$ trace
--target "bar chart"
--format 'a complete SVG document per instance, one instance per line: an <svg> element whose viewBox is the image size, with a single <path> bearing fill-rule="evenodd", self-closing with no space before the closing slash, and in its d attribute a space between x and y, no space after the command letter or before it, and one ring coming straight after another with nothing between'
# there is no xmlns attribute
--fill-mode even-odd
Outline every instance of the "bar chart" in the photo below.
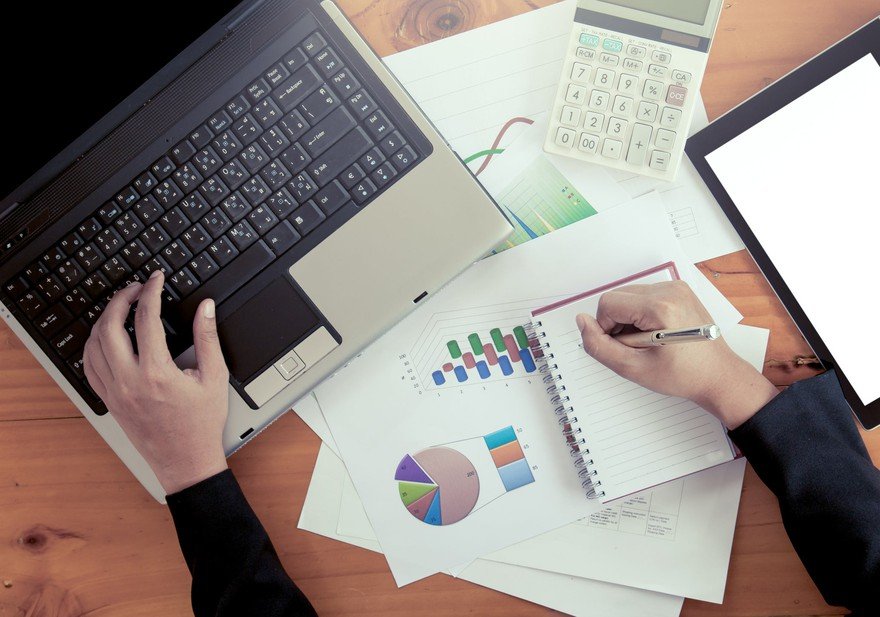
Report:
<svg viewBox="0 0 880 617"><path fill-rule="evenodd" d="M545 305L554 299L539 298L520 302L458 310L435 314L425 327L409 354L423 389L428 390L461 387L533 376L539 371L540 349L534 348L530 342L525 328L532 308Z"/></svg>

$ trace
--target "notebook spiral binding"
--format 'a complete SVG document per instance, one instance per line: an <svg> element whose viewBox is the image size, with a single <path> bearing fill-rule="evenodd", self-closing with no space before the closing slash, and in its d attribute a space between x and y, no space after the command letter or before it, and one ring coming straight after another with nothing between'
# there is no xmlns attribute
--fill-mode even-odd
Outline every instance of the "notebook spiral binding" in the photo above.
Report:
<svg viewBox="0 0 880 617"><path fill-rule="evenodd" d="M569 452L588 499L597 499L602 497L606 494L601 488L602 484L588 448L576 415L566 391L565 385L554 355L550 350L550 344L544 341L546 333L541 330L542 325L541 321L535 321L524 326L534 357L553 408L561 428L561 432L569 448Z"/></svg>

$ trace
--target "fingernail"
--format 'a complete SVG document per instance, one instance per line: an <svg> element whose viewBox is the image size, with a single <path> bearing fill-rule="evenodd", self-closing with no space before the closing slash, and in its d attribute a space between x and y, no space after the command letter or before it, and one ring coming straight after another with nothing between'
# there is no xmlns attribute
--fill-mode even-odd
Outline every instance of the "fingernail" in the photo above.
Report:
<svg viewBox="0 0 880 617"><path fill-rule="evenodd" d="M162 271L160 270L156 270L151 274L149 278L152 279L158 278L158 277L162 275Z"/></svg>
<svg viewBox="0 0 880 617"><path fill-rule="evenodd" d="M576 322L579 329L582 334L587 326L587 322L585 317L580 313L576 318Z"/></svg>
<svg viewBox="0 0 880 617"><path fill-rule="evenodd" d="M205 303L204 312L204 316L209 319L215 318L215 305L214 301L209 299Z"/></svg>

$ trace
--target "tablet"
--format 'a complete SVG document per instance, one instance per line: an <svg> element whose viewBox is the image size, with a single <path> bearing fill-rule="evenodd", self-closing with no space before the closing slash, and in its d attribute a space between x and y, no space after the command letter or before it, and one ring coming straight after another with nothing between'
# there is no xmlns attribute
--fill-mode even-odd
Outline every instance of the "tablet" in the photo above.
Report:
<svg viewBox="0 0 880 617"><path fill-rule="evenodd" d="M688 141L686 151L824 367L835 370L850 406L866 429L880 425L880 201L880 17L722 117Z"/></svg>

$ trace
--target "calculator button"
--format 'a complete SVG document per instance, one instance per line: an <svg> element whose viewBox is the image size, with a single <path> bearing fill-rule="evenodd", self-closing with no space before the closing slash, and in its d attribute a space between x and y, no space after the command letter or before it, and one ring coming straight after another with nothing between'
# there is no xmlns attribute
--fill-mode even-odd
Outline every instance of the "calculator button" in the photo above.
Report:
<svg viewBox="0 0 880 617"><path fill-rule="evenodd" d="M626 133L628 126L628 121L620 118L612 117L609 121L607 130L607 134L616 137L622 138Z"/></svg>
<svg viewBox="0 0 880 617"><path fill-rule="evenodd" d="M655 146L664 150L672 150L677 136L675 132L664 129L658 129L657 135L655 139Z"/></svg>
<svg viewBox="0 0 880 617"><path fill-rule="evenodd" d="M619 56L613 54L605 53L600 54L600 61L604 64L612 66L618 66L620 62Z"/></svg>
<svg viewBox="0 0 880 617"><path fill-rule="evenodd" d="M613 86L615 78L615 73L609 69L600 68L596 70L594 82L596 86L612 88Z"/></svg>
<svg viewBox="0 0 880 617"><path fill-rule="evenodd" d="M594 112L587 112L585 118L584 127L597 132L601 132L604 125L605 116L602 114Z"/></svg>
<svg viewBox="0 0 880 617"><path fill-rule="evenodd" d="M657 50L652 52L652 60L661 64L668 64L671 60L671 54Z"/></svg>
<svg viewBox="0 0 880 617"><path fill-rule="evenodd" d="M610 52L617 53L621 52L623 48L623 43L619 40L606 38L603 42L603 49Z"/></svg>
<svg viewBox="0 0 880 617"><path fill-rule="evenodd" d="M643 97L652 100L661 100L664 85L660 82L651 80L647 80L643 89Z"/></svg>
<svg viewBox="0 0 880 617"><path fill-rule="evenodd" d="M622 94L630 96L636 96L638 92L639 79L633 75L622 74L618 84L618 91Z"/></svg>
<svg viewBox="0 0 880 617"><path fill-rule="evenodd" d="M632 98L621 96L615 96L614 103L612 109L613 113L624 116L629 116L632 114L634 106L634 101Z"/></svg>
<svg viewBox="0 0 880 617"><path fill-rule="evenodd" d="M626 160L629 164L640 166L644 164L649 144L650 144L652 133L652 127L646 124L636 123L634 127Z"/></svg>
<svg viewBox="0 0 880 617"><path fill-rule="evenodd" d="M648 73L650 76L662 79L666 77L668 72L667 68L661 65L651 64L648 69Z"/></svg>
<svg viewBox="0 0 880 617"><path fill-rule="evenodd" d="M587 91L585 87L574 84L569 85L565 99L566 102L578 105L582 105L586 97Z"/></svg>
<svg viewBox="0 0 880 617"><path fill-rule="evenodd" d="M588 153L596 153L600 139L597 135L589 134L591 133L582 132L578 142L578 150Z"/></svg>
<svg viewBox="0 0 880 617"><path fill-rule="evenodd" d="M678 127L682 117L682 111L674 108L666 107L663 111L660 121L662 127L670 129L674 129Z"/></svg>
<svg viewBox="0 0 880 617"><path fill-rule="evenodd" d="M610 93L597 90L593 90L589 103L590 108L599 110L603 110L607 109L610 97Z"/></svg>
<svg viewBox="0 0 880 617"><path fill-rule="evenodd" d="M579 39L580 44L590 47L598 47L600 40L598 36L593 35L585 33L581 33Z"/></svg>
<svg viewBox="0 0 880 617"><path fill-rule="evenodd" d="M641 101L638 107L637 118L640 120L653 123L656 120L659 109L657 104L645 101Z"/></svg>
<svg viewBox="0 0 880 617"><path fill-rule="evenodd" d="M683 87L673 85L669 87L668 94L667 93L666 103L680 107L684 105L688 90Z"/></svg>
<svg viewBox="0 0 880 617"><path fill-rule="evenodd" d="M679 84L685 85L688 84L692 81L692 74L684 71L678 70L673 70L671 74L671 79Z"/></svg>
<svg viewBox="0 0 880 617"><path fill-rule="evenodd" d="M562 127L560 127L557 132L555 143L559 146L569 148L572 146L575 139L575 131Z"/></svg>
<svg viewBox="0 0 880 617"><path fill-rule="evenodd" d="M589 83L591 71L591 66L577 62L573 64L571 75L572 81L583 83Z"/></svg>
<svg viewBox="0 0 880 617"><path fill-rule="evenodd" d="M561 115L560 121L563 125L577 127L580 121L581 114L581 110L578 108L570 106L564 106Z"/></svg>
<svg viewBox="0 0 880 617"><path fill-rule="evenodd" d="M606 138L604 141L602 149L602 155L608 158L615 159L620 159L622 152L623 142L614 139Z"/></svg>
<svg viewBox="0 0 880 617"><path fill-rule="evenodd" d="M579 47L576 51L576 56L580 59L589 60L593 60L596 58L596 54L595 50L590 49L583 47Z"/></svg>
<svg viewBox="0 0 880 617"><path fill-rule="evenodd" d="M667 171L671 157L670 153L658 150L654 150L651 155L650 166L653 169L661 171Z"/></svg>
<svg viewBox="0 0 880 617"><path fill-rule="evenodd" d="M627 58L623 60L623 68L630 71L635 72L640 72L643 68L644 64L640 61Z"/></svg>
<svg viewBox="0 0 880 617"><path fill-rule="evenodd" d="M639 46L630 44L627 48L627 54L633 58L640 59L645 58L647 53L646 48Z"/></svg>

